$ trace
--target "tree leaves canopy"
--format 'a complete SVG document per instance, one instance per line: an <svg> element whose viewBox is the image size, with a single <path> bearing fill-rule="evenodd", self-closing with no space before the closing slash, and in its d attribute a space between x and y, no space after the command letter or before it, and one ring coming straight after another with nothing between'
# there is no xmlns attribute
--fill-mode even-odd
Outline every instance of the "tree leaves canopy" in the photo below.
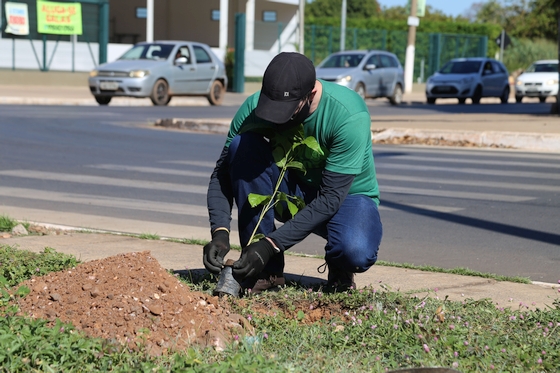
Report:
<svg viewBox="0 0 560 373"><path fill-rule="evenodd" d="M315 17L340 17L342 8L342 0L313 0L312 2L306 5L306 14ZM375 0L347 0L347 17L358 18L368 18L380 15L381 9L377 1Z"/></svg>

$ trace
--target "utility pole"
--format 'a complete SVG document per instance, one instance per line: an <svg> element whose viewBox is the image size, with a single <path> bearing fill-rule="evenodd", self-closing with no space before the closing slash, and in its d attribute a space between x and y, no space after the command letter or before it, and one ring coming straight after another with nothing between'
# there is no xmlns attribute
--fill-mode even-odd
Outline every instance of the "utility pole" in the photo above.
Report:
<svg viewBox="0 0 560 373"><path fill-rule="evenodd" d="M558 59L560 62L560 9L557 8L558 14L557 24L558 28L558 33L557 37L558 41ZM557 94L556 101L556 112L560 117L560 89L559 89ZM559 77L560 79L560 63L558 66ZM560 1L556 1L556 5L560 6Z"/></svg>
<svg viewBox="0 0 560 373"><path fill-rule="evenodd" d="M154 0L147 0L147 8L146 29L146 41L149 42L153 42L154 38Z"/></svg>
<svg viewBox="0 0 560 373"><path fill-rule="evenodd" d="M341 17L341 25L340 46L340 51L344 51L345 49L345 43L346 23L347 4L347 0L343 0L342 2Z"/></svg>
<svg viewBox="0 0 560 373"><path fill-rule="evenodd" d="M417 16L417 0L411 0L411 9L410 16L408 19L408 24L409 28L408 35L408 41L406 50L404 78L405 78L405 93L412 93L413 78L414 66L415 50L416 28L419 24L419 20Z"/></svg>
<svg viewBox="0 0 560 373"><path fill-rule="evenodd" d="M300 0L299 3L299 52L304 55L304 16L305 4L306 0Z"/></svg>

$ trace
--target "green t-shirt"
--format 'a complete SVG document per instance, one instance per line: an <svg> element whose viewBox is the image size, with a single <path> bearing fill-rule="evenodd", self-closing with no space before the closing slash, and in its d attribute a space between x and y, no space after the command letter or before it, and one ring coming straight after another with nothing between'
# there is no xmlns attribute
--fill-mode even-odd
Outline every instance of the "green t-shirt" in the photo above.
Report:
<svg viewBox="0 0 560 373"><path fill-rule="evenodd" d="M301 175L305 182L317 188L319 187L323 170L344 174L356 175L349 194L361 194L373 198L379 205L379 192L374 163L371 139L371 118L365 102L358 96L347 88L334 83L319 80L322 85L322 95L317 108L303 123L304 132L305 136L314 136L324 153L323 157L317 158L315 152L310 151L307 155L312 154L315 158L303 154L301 159L296 159L303 163L307 171L306 175ZM232 120L226 143L227 147L235 135L242 132L248 127L254 128L274 129L276 125L256 117L255 110L261 92L256 92L244 102Z"/></svg>

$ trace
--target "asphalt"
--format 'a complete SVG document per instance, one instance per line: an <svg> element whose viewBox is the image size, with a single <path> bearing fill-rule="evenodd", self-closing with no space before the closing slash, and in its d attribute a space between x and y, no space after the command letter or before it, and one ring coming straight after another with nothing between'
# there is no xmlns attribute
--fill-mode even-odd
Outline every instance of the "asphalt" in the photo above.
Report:
<svg viewBox="0 0 560 373"><path fill-rule="evenodd" d="M509 114L470 115L406 116L372 117L372 132L377 135L391 136L428 134L449 139L479 141L481 146L505 142L521 151L560 152L560 118L554 115L544 116L529 116ZM499 307L542 309L555 306L554 302L560 302L560 278L557 284L535 282L528 284L500 281L481 277L457 275L384 266L374 266L369 270L356 276L357 288L372 286L377 289L387 289L421 297L430 296L459 301L490 299ZM175 242L164 237L159 240L149 240L123 234L117 230L100 230L69 226L52 226L46 220L33 223L56 229L59 234L18 236L0 235L0 245L10 245L22 249L38 252L49 246L60 252L75 255L80 261L89 261L127 252L150 251L163 268L177 270L203 270L202 257L202 246ZM97 105L84 84L87 74L54 74L31 72L13 72L0 70L0 104L43 105ZM326 280L326 273L321 274L316 270L324 261L320 258L293 255L287 254L285 270L287 278L311 284ZM176 123L181 123L191 129L222 131L228 122L213 120L203 122L180 118L175 118ZM224 99L224 105L239 105L247 95L259 88L257 84L247 84L244 93L227 93ZM171 105L207 105L205 98L173 98ZM112 100L111 105L151 105L148 99L132 99L122 98ZM423 102L421 87L404 96L405 103ZM233 251L226 258L236 259L240 253Z"/></svg>

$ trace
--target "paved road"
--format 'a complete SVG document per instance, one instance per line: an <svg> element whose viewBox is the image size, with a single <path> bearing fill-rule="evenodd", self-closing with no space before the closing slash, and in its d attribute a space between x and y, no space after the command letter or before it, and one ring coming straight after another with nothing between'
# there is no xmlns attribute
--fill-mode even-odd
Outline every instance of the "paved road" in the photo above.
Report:
<svg viewBox="0 0 560 373"><path fill-rule="evenodd" d="M56 107L2 106L0 118L0 213L19 219L138 233L153 233L171 237L208 239L208 226L205 205L206 185L215 160L223 143L223 135L208 135L150 128L149 120L172 108L110 108ZM534 281L557 282L559 278L560 240L560 198L560 155L504 151L375 146L375 153L382 193L382 212L385 234L380 253L381 260L448 267L468 267L479 271L530 277ZM324 241L311 237L293 250L320 255Z"/></svg>

